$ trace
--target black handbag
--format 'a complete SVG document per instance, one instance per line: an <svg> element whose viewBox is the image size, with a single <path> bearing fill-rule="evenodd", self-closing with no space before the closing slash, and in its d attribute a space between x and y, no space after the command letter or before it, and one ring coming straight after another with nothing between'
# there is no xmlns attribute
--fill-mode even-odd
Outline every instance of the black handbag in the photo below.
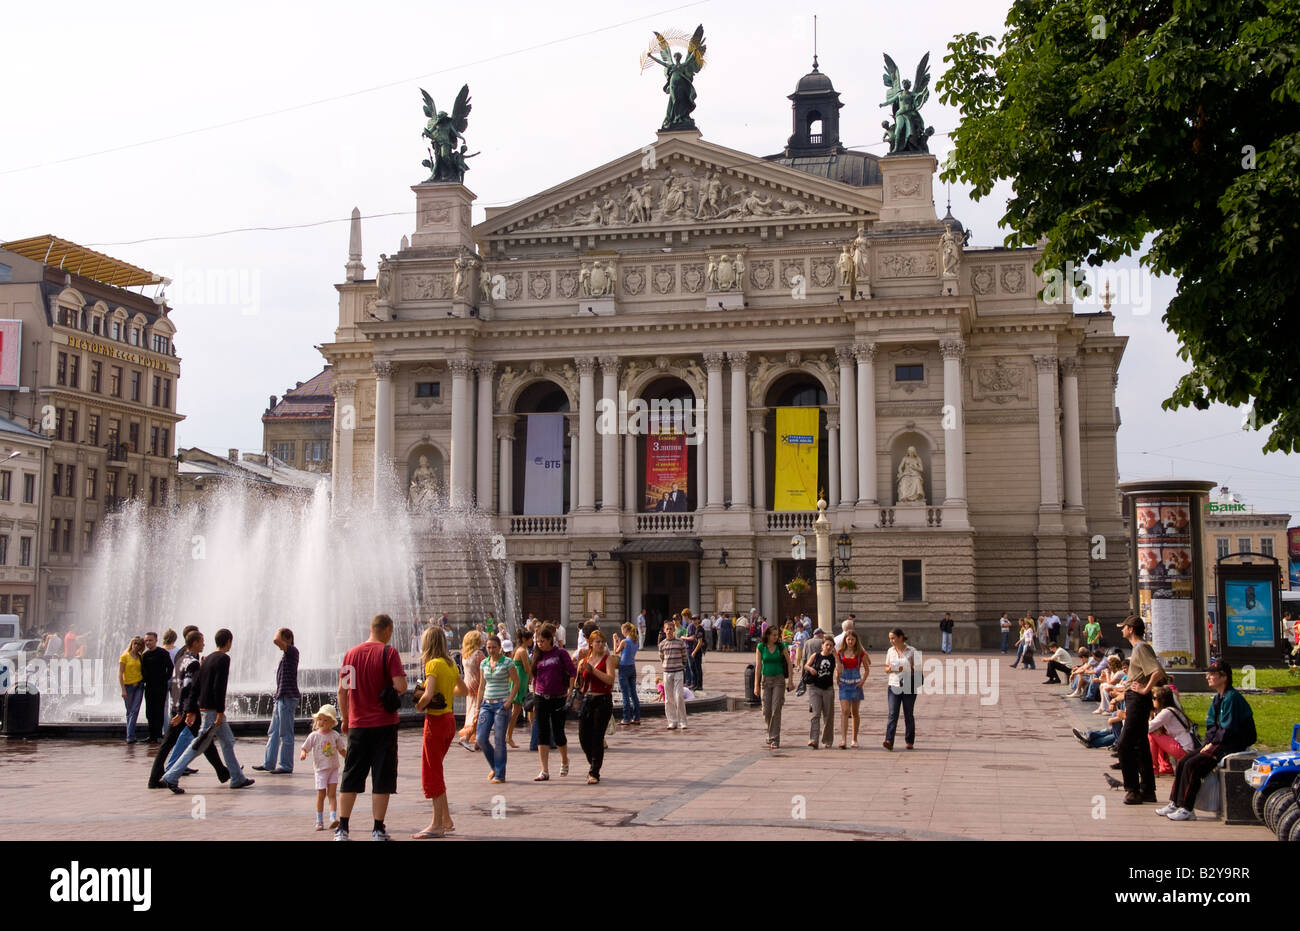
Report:
<svg viewBox="0 0 1300 931"><path fill-rule="evenodd" d="M386 683L379 696L380 703L384 710L393 713L397 712L401 705L401 696L393 686L391 678L387 676L386 654L389 648L385 643L381 656L381 672L384 676Z"/></svg>

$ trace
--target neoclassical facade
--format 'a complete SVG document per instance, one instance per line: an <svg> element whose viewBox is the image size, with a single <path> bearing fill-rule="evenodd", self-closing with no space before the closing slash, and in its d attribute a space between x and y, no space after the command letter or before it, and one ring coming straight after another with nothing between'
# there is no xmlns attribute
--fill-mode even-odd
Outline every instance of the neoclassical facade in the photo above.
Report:
<svg viewBox="0 0 1300 931"><path fill-rule="evenodd" d="M379 496L404 497L429 488L450 508L478 511L505 537L503 580L517 610L569 621L598 608L606 618L755 608L772 618L816 606L812 593L793 599L784 586L796 576L813 581L813 508L775 510L781 409L815 409L816 487L825 494L834 537L847 534L853 551L835 607L876 625L911 625L924 646L946 610L959 621L958 644L992 643L1001 611L1072 610L1119 618L1128 612L1128 565L1117 483L1115 383L1126 339L1114 333L1113 316L1040 301L1035 249L965 248L960 224L933 207L934 158L928 154L876 157L846 150L838 142L838 94L816 69L792 94L795 130L783 153L763 158L712 144L696 132L663 132L626 155L470 224L473 193L461 184L416 184L417 226L370 280L363 275L359 223L355 225L334 341L321 349L335 374L335 508L364 509ZM641 406L689 410L682 479L656 501ZM475 584L430 538L421 557L423 611L465 616ZM562 417L550 462L562 472L543 514L527 491L543 458L527 452L536 414ZM807 560L792 559L792 537L803 532Z"/></svg>

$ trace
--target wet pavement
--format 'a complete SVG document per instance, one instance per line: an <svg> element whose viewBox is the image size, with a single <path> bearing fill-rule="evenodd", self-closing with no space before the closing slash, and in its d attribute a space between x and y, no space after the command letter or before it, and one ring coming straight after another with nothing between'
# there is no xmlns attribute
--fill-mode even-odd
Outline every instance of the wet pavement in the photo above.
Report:
<svg viewBox="0 0 1300 931"><path fill-rule="evenodd" d="M860 749L808 750L808 702L789 693L783 714L781 749L767 750L762 714L758 707L693 715L685 731L667 731L662 717L610 734L600 784L589 787L574 721L568 724L571 772L562 778L557 754L552 754L551 781L536 784L537 754L511 750L505 785L489 785L485 758L453 745L445 763L455 838L582 839L1085 839L1274 840L1263 826L1228 826L1212 820L1177 823L1153 815L1156 805L1124 806L1121 792L1107 789L1103 776L1114 758L1105 750L1085 750L1069 729L1103 726L1080 702L1062 700L1063 687L1042 684L1043 671L1009 669L1009 658L996 653L952 655L978 663L959 693L918 695L916 750L904 751L901 722L895 751L882 749L887 704L879 654L861 707ZM238 738L236 754L257 785L239 792L220 786L206 761L197 760L198 775L184 779L185 795L145 788L154 747L111 740L0 740L0 834L5 840L332 839L331 832L314 832L314 781L309 761L285 777L253 772L249 767L261 761L265 740ZM404 727L399 736L399 781L385 821L392 836L400 840L429 823L429 805L419 788L420 730ZM741 697L747 655L710 653L704 666L708 692ZM362 795L353 814L354 838L369 838L369 798ZM1163 805L1172 777L1156 781ZM527 732L522 729L515 741L526 748Z"/></svg>

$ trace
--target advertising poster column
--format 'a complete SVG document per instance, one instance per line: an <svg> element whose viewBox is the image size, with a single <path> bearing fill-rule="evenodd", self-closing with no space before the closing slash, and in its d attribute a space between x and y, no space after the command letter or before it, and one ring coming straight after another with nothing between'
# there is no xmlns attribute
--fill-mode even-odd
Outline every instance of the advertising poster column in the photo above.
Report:
<svg viewBox="0 0 1300 931"><path fill-rule="evenodd" d="M1137 528L1138 583L1139 613L1146 623L1154 650L1167 668L1191 668L1195 663L1194 577L1192 552L1195 544L1191 530L1192 498L1185 495L1139 495L1134 498L1134 517Z"/></svg>

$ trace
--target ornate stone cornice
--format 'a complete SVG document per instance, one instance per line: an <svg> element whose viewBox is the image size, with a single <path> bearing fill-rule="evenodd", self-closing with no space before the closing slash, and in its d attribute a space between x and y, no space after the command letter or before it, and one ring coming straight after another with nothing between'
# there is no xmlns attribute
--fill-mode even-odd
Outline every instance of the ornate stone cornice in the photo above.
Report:
<svg viewBox="0 0 1300 931"><path fill-rule="evenodd" d="M371 368L377 378L386 379L391 379L394 373L396 366L392 361L373 361Z"/></svg>
<svg viewBox="0 0 1300 931"><path fill-rule="evenodd" d="M723 368L726 358L726 354L722 352L704 352L703 357L706 370L711 373L719 371Z"/></svg>
<svg viewBox="0 0 1300 931"><path fill-rule="evenodd" d="M1050 373L1055 373L1059 363L1057 355L1033 355L1033 361L1039 374Z"/></svg>
<svg viewBox="0 0 1300 931"><path fill-rule="evenodd" d="M877 352L877 344L873 342L860 342L854 344L854 352L858 362L874 363Z"/></svg>
<svg viewBox="0 0 1300 931"><path fill-rule="evenodd" d="M597 363L595 357L591 356L581 356L575 358L575 365L580 376L585 377L589 377L594 376Z"/></svg>
<svg viewBox="0 0 1300 931"><path fill-rule="evenodd" d="M966 345L964 341L957 339L945 339L940 341L940 351L944 359L954 358L960 361L965 357Z"/></svg>

